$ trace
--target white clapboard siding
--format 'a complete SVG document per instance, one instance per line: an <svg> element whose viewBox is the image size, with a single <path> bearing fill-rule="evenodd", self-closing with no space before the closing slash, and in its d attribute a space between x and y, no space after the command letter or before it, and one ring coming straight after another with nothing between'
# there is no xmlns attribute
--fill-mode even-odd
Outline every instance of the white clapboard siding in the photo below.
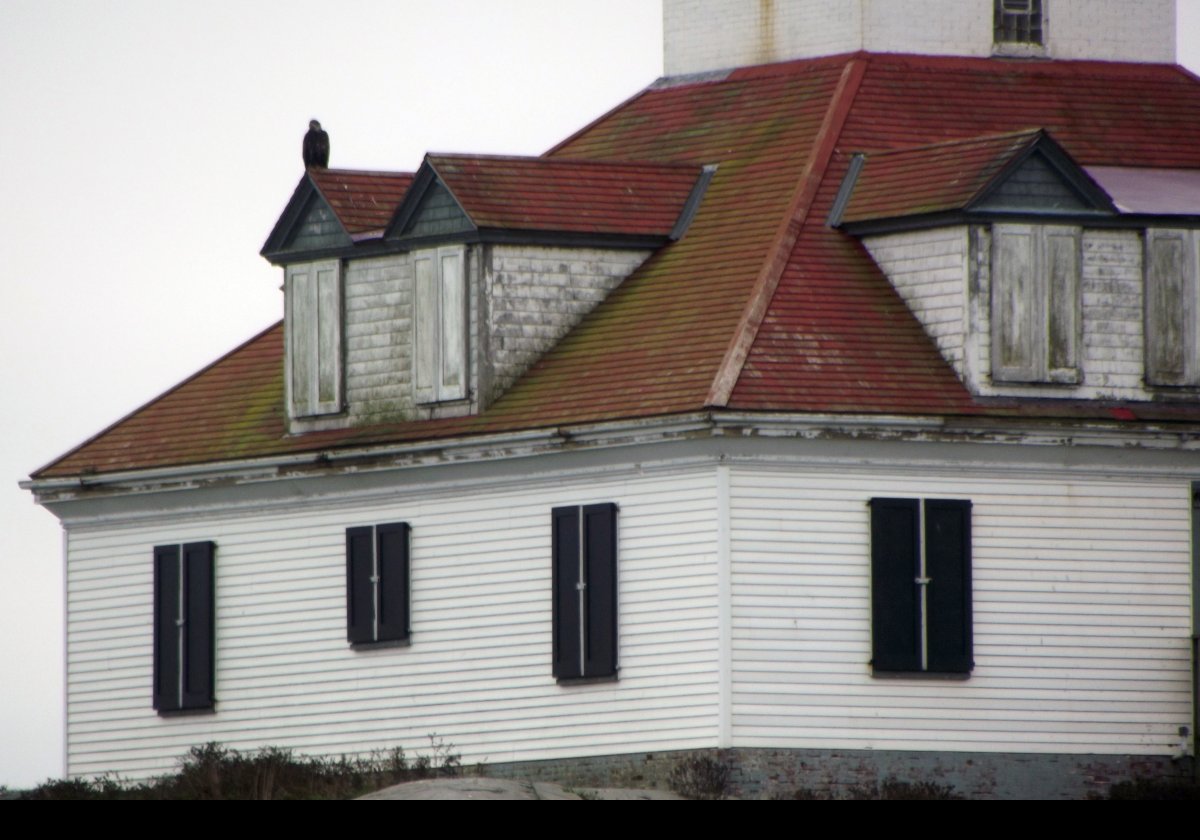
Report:
<svg viewBox="0 0 1200 840"><path fill-rule="evenodd" d="M1073 388L991 383L990 238L987 227L978 229L977 261L978 283L970 284L969 240L967 227L953 226L928 230L868 237L863 243L956 372L980 393L1036 396L1146 400L1154 396L1145 389L1143 245L1139 230L1084 230L1081 237L1080 306L1082 349L1080 356L1081 383Z"/></svg>
<svg viewBox="0 0 1200 840"><path fill-rule="evenodd" d="M484 293L488 303L488 356L493 371L492 398L508 389L531 364L548 351L652 253L647 250L571 248L505 244L491 246L491 263L485 270Z"/></svg>
<svg viewBox="0 0 1200 840"><path fill-rule="evenodd" d="M865 238L864 243L875 260L938 347L944 358L954 366L960 377L965 377L963 365L967 325L966 305L968 237L965 225Z"/></svg>
<svg viewBox="0 0 1200 840"><path fill-rule="evenodd" d="M967 477L950 470L889 474L885 464L871 472L739 466L732 473L733 739L739 747L923 749L1029 752L1170 754L1178 742L1178 727L1190 724L1190 485L1177 479L1136 481L1086 477L1057 480L973 470ZM872 497L952 498L972 501L974 670L967 680L871 677L869 501Z"/></svg>
<svg viewBox="0 0 1200 840"><path fill-rule="evenodd" d="M273 745L314 754L364 754L401 745L409 755L427 752L434 732L469 764L713 745L717 728L716 518L713 468L608 477L548 478L522 487L407 496L401 484L387 501L330 498L291 509L233 510L125 524L74 526L68 537L68 772L73 775L115 772L134 779L169 770L191 746L214 740L238 750ZM559 504L614 502L619 505L619 681L560 687L551 676L551 508ZM162 718L151 709L152 635L152 550L155 545L212 539L216 544L216 713ZM353 651L346 644L345 528L395 521L411 524L411 646Z"/></svg>

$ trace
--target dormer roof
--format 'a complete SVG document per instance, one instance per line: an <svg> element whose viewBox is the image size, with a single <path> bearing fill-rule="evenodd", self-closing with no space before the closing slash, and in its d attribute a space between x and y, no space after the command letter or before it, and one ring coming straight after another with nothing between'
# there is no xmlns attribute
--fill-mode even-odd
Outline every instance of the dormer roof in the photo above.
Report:
<svg viewBox="0 0 1200 840"><path fill-rule="evenodd" d="M400 205L386 235L390 238L424 238L441 236L450 231L467 233L484 240L535 240L544 244L559 241L605 244L623 242L633 246L657 246L682 235L701 198L712 172L697 164L575 160L535 157L429 154L417 172L411 190ZM445 207L439 207L436 225L425 218L426 211L444 190L460 216L448 219Z"/></svg>
<svg viewBox="0 0 1200 840"><path fill-rule="evenodd" d="M384 230L413 181L413 173L310 168L303 175L261 251L262 256L276 263L313 258L350 247L355 243L381 238Z"/></svg>
<svg viewBox="0 0 1200 840"><path fill-rule="evenodd" d="M884 228L906 228L957 221L964 214L1112 215L1118 211L1107 194L1044 129L1028 129L911 147L853 154L831 213L830 223L857 233Z"/></svg>

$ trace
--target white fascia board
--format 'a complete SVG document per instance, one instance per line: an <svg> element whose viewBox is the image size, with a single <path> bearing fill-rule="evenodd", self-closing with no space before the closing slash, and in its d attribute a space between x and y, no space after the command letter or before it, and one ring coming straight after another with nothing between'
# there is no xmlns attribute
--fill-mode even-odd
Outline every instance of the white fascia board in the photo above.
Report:
<svg viewBox="0 0 1200 840"><path fill-rule="evenodd" d="M303 454L198 465L115 472L91 476L22 481L19 486L36 494L40 503L69 501L77 493L100 489L132 494L180 490L219 483L249 483L298 477L315 468L351 473L454 463L526 458L578 448L599 449L640 445L698 437L736 437L869 440L1004 445L1092 447L1200 452L1200 428L1179 431L1149 423L1135 430L1121 424L1090 420L1071 423L971 418L949 421L945 418L890 415L770 414L747 412L698 412L689 414L457 438L318 451Z"/></svg>

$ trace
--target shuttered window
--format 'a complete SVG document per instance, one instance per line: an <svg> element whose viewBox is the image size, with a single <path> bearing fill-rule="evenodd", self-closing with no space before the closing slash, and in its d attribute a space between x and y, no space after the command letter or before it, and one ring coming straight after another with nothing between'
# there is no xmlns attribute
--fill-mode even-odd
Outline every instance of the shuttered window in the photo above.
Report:
<svg viewBox="0 0 1200 840"><path fill-rule="evenodd" d="M617 508L613 503L555 508L552 512L553 597L553 675L559 679L614 676L617 672Z"/></svg>
<svg viewBox="0 0 1200 840"><path fill-rule="evenodd" d="M992 377L999 382L1075 384L1079 382L1079 357L1081 314L1080 283L1081 230L1076 227L1046 225L998 224L993 227L992 267L991 276Z"/></svg>
<svg viewBox="0 0 1200 840"><path fill-rule="evenodd" d="M414 377L416 403L430 403L462 399L466 398L467 356L467 319L465 265L465 251L460 247L446 247L416 253L413 258L415 311L414 322Z"/></svg>
<svg viewBox="0 0 1200 840"><path fill-rule="evenodd" d="M873 671L881 672L969 673L973 666L971 592L971 502L960 500L928 500L877 498L870 501L871 525Z"/></svg>
<svg viewBox="0 0 1200 840"><path fill-rule="evenodd" d="M409 639L409 556L410 528L406 522L349 528L346 533L347 593L347 633L350 644L369 644L381 642L405 641Z"/></svg>
<svg viewBox="0 0 1200 840"><path fill-rule="evenodd" d="M209 709L214 705L214 563L215 545L211 541L154 547L154 630L153 707L160 712Z"/></svg>
<svg viewBox="0 0 1200 840"><path fill-rule="evenodd" d="M338 261L325 262L291 265L286 268L285 282L289 410L292 417L305 417L341 412L342 398L341 300L340 265Z"/></svg>
<svg viewBox="0 0 1200 840"><path fill-rule="evenodd" d="M1198 277L1198 239L1194 231L1150 229L1146 234L1145 259L1145 376L1149 385L1180 386L1200 384L1200 362L1198 358L1197 324L1200 299Z"/></svg>

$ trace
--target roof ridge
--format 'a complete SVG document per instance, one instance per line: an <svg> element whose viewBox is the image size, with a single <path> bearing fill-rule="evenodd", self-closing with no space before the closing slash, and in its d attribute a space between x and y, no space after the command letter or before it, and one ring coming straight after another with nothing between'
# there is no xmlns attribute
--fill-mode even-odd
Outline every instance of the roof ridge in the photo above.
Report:
<svg viewBox="0 0 1200 840"><path fill-rule="evenodd" d="M836 150L836 144L866 72L870 57L854 53L847 61L833 93L787 212L772 240L772 246L760 270L744 310L715 375L705 402L705 407L726 407L770 303L773 297L830 161Z"/></svg>
<svg viewBox="0 0 1200 840"><path fill-rule="evenodd" d="M876 151L864 150L860 152L869 158L888 155L905 154L921 151L977 144L1011 138L1026 137L1032 138L1043 134L1049 136L1049 132L1043 127L1030 127L1010 131L986 133L964 138L959 138L910 146L904 146Z"/></svg>
<svg viewBox="0 0 1200 840"><path fill-rule="evenodd" d="M352 175L366 175L380 177L410 177L415 174L413 172L393 170L377 170L334 168L311 168L305 173L318 175L322 173Z"/></svg>
<svg viewBox="0 0 1200 840"><path fill-rule="evenodd" d="M640 159L602 159L567 157L547 157L540 155L518 155L428 152L427 159L448 160L481 160L503 162L526 162L531 164L567 167L593 166L599 168L639 167L649 169L689 169L698 171L702 168L702 164L684 161L659 161Z"/></svg>

